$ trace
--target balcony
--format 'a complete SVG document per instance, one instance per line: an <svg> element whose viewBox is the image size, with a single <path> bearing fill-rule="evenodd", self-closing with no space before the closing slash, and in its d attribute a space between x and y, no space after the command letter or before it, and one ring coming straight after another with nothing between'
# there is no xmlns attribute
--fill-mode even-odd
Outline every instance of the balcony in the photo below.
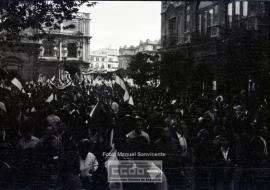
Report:
<svg viewBox="0 0 270 190"><path fill-rule="evenodd" d="M84 33L83 33L80 31L63 30L46 30L45 28L45 30L47 34L58 35L70 36L79 37L91 37L89 36L85 36ZM39 34L43 34L43 32L42 31L38 31Z"/></svg>

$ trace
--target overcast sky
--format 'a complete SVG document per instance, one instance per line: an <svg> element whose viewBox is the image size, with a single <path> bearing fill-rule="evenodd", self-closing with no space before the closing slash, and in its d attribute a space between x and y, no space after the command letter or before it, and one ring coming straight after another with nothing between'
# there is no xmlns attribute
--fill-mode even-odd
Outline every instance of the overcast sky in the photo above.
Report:
<svg viewBox="0 0 270 190"><path fill-rule="evenodd" d="M81 10L82 11L91 13L91 19L90 30L92 38L91 41L91 51L107 47L118 48L125 45L138 45L140 40L144 41L149 38L151 40L156 40L160 39L161 23L160 15L161 9L161 2L145 1L99 1L97 5L90 8L86 7L82 7Z"/></svg>

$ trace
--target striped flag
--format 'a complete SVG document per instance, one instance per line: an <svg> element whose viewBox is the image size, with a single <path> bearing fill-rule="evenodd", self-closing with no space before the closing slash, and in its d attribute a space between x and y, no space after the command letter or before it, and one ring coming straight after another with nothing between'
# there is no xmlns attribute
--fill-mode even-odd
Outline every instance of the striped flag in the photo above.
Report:
<svg viewBox="0 0 270 190"><path fill-rule="evenodd" d="M25 92L21 83L17 78L13 78L11 82L14 86L15 86L21 91L23 92L21 93L25 93Z"/></svg>
<svg viewBox="0 0 270 190"><path fill-rule="evenodd" d="M132 96L130 96L129 101L128 103L133 106L134 106L134 102Z"/></svg>
<svg viewBox="0 0 270 190"><path fill-rule="evenodd" d="M120 78L117 74L115 78L115 83L119 85L125 92L123 98L125 102L129 100L129 94L125 84L122 78Z"/></svg>

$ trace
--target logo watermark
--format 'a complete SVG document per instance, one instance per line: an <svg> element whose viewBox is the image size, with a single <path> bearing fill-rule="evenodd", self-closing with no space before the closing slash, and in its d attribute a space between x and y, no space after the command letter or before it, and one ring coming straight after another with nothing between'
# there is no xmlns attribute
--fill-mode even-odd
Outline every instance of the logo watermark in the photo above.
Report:
<svg viewBox="0 0 270 190"><path fill-rule="evenodd" d="M162 167L162 161L152 160L123 160L119 161L109 161L108 166L108 181L111 182L115 182L134 183L161 183L162 181L162 174L163 176Z"/></svg>

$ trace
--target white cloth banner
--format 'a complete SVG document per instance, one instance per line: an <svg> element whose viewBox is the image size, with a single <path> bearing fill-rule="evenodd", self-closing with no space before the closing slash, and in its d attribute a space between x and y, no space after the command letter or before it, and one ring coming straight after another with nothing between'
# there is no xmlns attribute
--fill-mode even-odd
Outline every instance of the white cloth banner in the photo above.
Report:
<svg viewBox="0 0 270 190"><path fill-rule="evenodd" d="M15 86L21 91L23 92L21 93L25 93L25 92L21 83L17 78L13 78L11 82L14 86Z"/></svg>

